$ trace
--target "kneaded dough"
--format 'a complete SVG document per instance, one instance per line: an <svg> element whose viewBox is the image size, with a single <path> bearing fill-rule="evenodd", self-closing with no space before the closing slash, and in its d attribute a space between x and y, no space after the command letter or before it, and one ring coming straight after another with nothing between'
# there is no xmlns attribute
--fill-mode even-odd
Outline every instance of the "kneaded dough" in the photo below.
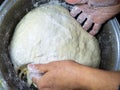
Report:
<svg viewBox="0 0 120 90"><path fill-rule="evenodd" d="M81 28L80 24L70 15L68 10L61 6L55 5L43 5L39 7L35 9L34 9L27 14L19 23L16 28L10 45L10 55L12 60L15 67L16 68L29 63L37 63L43 64L48 63L53 61L66 60L73 60L81 64L93 67L97 67L99 66L100 58L100 52L98 43L95 37L94 37Z"/></svg>

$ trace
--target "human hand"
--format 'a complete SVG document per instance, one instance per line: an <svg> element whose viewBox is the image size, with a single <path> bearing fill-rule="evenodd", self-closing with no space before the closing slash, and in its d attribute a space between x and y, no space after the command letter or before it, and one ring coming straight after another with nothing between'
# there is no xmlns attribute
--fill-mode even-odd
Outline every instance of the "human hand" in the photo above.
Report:
<svg viewBox="0 0 120 90"><path fill-rule="evenodd" d="M120 12L120 0L105 0L107 1L99 0L64 0L67 2L71 4L76 4L78 5L74 6L71 12L71 15L74 17L78 16L77 19L78 22L80 22L80 24L84 24L83 26L83 30L84 29L88 31L89 30L90 32L89 33L93 35L96 35L100 29L103 23L105 23L105 22L113 17Z"/></svg>
<svg viewBox="0 0 120 90"><path fill-rule="evenodd" d="M37 86L39 90L117 90L120 83L120 72L115 72L105 71L88 67L83 65L81 65L72 61L68 60L67 61L63 61L53 62L46 64L37 64L33 65L33 64L28 65L28 68L34 70L33 72L38 73L44 73L42 77L40 76L41 77L36 76L38 77L33 76L32 79L33 81Z"/></svg>
<svg viewBox="0 0 120 90"><path fill-rule="evenodd" d="M80 64L67 60L69 61L66 61L52 62L47 64L41 65L42 64L31 65L33 64L28 65L28 68L33 68L31 69L35 71L32 71L36 73L37 70L38 73L42 73L41 72L45 74L41 77L40 75L39 79L37 75L37 77L33 77L32 79L34 83L35 84L36 84L39 90L70 90L79 89L80 87L80 85L83 89L85 87L82 87L79 82L79 80L80 74L82 78L82 76L79 72L80 66Z"/></svg>
<svg viewBox="0 0 120 90"><path fill-rule="evenodd" d="M119 3L120 3L120 0L65 0L67 3L72 4L80 4L78 5L83 4L88 4L90 6L95 6L99 7L100 6L105 6L103 7L107 6L110 6L115 5Z"/></svg>
<svg viewBox="0 0 120 90"><path fill-rule="evenodd" d="M103 23L104 23L108 20L110 19L118 13L120 12L119 7L120 9L120 5L118 5L107 7L90 7L89 5L85 4L84 5L80 5L74 6L74 8L70 11L72 12L70 12L73 17L77 17L75 16L79 15L77 18L77 20L81 25L84 21L83 28L83 29L91 31L89 33L93 35L96 35L100 29ZM93 24L93 28L90 30L88 29L90 29Z"/></svg>

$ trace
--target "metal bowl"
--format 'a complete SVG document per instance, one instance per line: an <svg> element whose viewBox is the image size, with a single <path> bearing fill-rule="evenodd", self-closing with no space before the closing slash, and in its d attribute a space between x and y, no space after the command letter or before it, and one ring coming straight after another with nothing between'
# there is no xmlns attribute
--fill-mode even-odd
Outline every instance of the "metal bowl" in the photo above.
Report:
<svg viewBox="0 0 120 90"><path fill-rule="evenodd" d="M40 5L45 3L49 3L50 1L55 1L55 3L60 3L65 7L70 9L71 7L72 6L67 4L63 1L65 0L5 0L3 4L1 5L0 10L0 71L1 71L4 78L6 80L10 90L29 90L28 86L24 82L19 79L15 71L14 70L10 57L8 52L9 50L9 43L11 39L12 35L17 24L26 13L32 9ZM120 26L117 21L115 17L114 19L111 20L104 25L100 33L96 36L99 42L101 50L101 58L100 69L111 70L120 70ZM52 2L50 3L54 4L54 2Z"/></svg>

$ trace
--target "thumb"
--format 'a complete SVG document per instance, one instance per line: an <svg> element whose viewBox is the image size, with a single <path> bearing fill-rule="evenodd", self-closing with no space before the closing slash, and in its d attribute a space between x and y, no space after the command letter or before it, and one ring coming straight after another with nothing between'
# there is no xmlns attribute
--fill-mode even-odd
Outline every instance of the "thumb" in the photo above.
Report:
<svg viewBox="0 0 120 90"><path fill-rule="evenodd" d="M28 66L27 67L29 72L34 73L43 73L41 74L48 72L49 69L47 65L45 64L28 64Z"/></svg>

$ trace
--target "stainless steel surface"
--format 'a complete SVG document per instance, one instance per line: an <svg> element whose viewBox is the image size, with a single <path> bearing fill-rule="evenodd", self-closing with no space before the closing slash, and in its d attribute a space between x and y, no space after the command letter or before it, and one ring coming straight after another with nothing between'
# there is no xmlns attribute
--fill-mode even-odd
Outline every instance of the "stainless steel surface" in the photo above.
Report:
<svg viewBox="0 0 120 90"><path fill-rule="evenodd" d="M50 1L58 1L56 0L5 0L5 1L0 8L0 69L4 78L7 82L10 88L10 90L29 90L29 89L25 83L19 79L14 70L13 67L11 60L9 56L8 49L9 51L9 43L11 39L12 35L14 31L15 27L17 24L26 13L37 6L41 5L42 4L47 3ZM102 56L100 67L101 69L110 70L120 70L120 26L117 21L118 20L114 19L105 24L101 31L97 36L98 39L100 44L101 52L101 58ZM66 8L70 8L69 5L65 5L67 4L61 2L65 2L63 0L59 0L59 3L63 3L61 5L65 6Z"/></svg>
<svg viewBox="0 0 120 90"><path fill-rule="evenodd" d="M116 18L113 19L109 21L109 22L105 24L101 31L98 35L97 37L99 41L101 50L101 59L102 57L101 62L100 68L108 70L120 70L120 26Z"/></svg>

